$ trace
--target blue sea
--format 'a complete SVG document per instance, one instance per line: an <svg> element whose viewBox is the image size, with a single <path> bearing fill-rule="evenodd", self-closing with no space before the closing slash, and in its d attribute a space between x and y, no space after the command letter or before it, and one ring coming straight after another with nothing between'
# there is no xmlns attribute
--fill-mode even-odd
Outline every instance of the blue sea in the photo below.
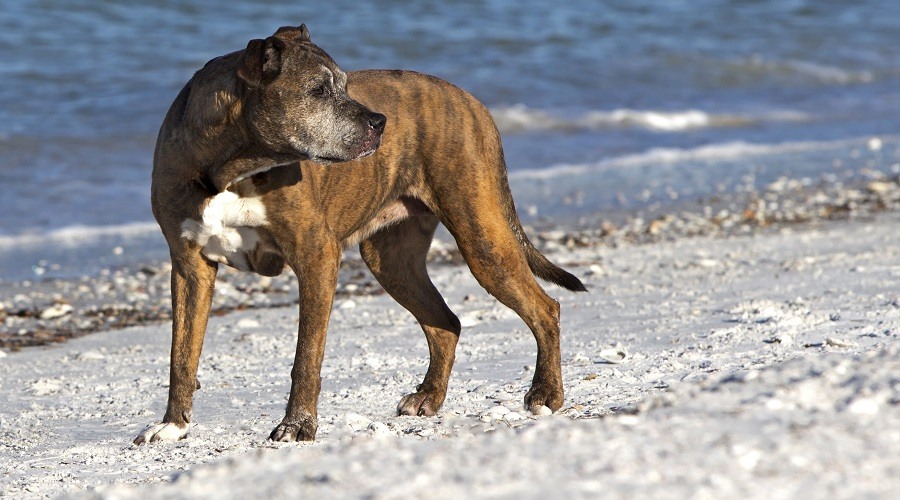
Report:
<svg viewBox="0 0 900 500"><path fill-rule="evenodd" d="M434 74L469 90L490 108L502 133L514 196L524 221L553 221L577 226L611 213L672 204L764 186L781 176L841 182L878 172L896 176L900 161L900 1L772 0L717 1L571 0L564 2L496 0L447 2L442 0L330 1L212 1L0 0L0 281L90 275L105 268L165 259L168 253L150 213L148 192L153 148L158 127L181 86L210 58L245 47L248 40L271 35L279 26L306 22L314 38L344 69L403 68Z"/></svg>

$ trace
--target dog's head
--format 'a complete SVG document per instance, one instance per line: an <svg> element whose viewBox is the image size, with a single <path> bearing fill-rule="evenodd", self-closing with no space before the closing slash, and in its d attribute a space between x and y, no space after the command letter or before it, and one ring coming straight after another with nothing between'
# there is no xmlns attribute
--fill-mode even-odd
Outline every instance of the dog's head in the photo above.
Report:
<svg viewBox="0 0 900 500"><path fill-rule="evenodd" d="M373 153L379 145L386 120L384 115L374 112L349 97L347 90L347 77L328 54L312 43L306 25L295 27L282 27L265 40L251 40L242 55L236 75L246 84L244 114L251 132L268 148L279 153L304 157L320 163L341 162L360 158Z"/></svg>

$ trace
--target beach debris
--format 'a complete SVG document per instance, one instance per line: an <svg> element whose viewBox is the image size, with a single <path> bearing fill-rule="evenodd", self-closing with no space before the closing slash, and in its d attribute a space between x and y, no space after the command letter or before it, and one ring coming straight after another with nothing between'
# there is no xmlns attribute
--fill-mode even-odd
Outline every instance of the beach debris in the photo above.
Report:
<svg viewBox="0 0 900 500"><path fill-rule="evenodd" d="M619 347L609 348L601 350L598 354L598 357L608 363L613 364L619 364L624 362L628 357L628 353L626 349Z"/></svg>
<svg viewBox="0 0 900 500"><path fill-rule="evenodd" d="M696 265L699 267L710 268L719 266L719 261L713 259L707 258L701 258L696 261Z"/></svg>
<svg viewBox="0 0 900 500"><path fill-rule="evenodd" d="M62 390L62 384L59 380L47 379L40 379L32 382L30 389L33 395L38 396L43 396L55 394Z"/></svg>
<svg viewBox="0 0 900 500"><path fill-rule="evenodd" d="M76 355L76 359L80 361L93 360L100 360L105 358L105 355L101 352L97 350L92 349L90 350L84 351Z"/></svg>
<svg viewBox="0 0 900 500"><path fill-rule="evenodd" d="M511 410L501 405L496 405L481 414L478 418L483 422L489 422L503 419Z"/></svg>
<svg viewBox="0 0 900 500"><path fill-rule="evenodd" d="M413 433L421 437L427 438L435 435L436 431L433 427L427 427L425 428L419 428L413 429Z"/></svg>
<svg viewBox="0 0 900 500"><path fill-rule="evenodd" d="M763 341L766 343L771 344L775 344L775 343L787 346L793 345L794 341L793 336L787 333L781 333Z"/></svg>
<svg viewBox="0 0 900 500"><path fill-rule="evenodd" d="M346 425L355 432L357 432L369 429L370 426L373 422L368 418L362 415L353 412L349 412L345 415L344 420Z"/></svg>
<svg viewBox="0 0 900 500"><path fill-rule="evenodd" d="M874 415L878 413L879 409L879 402L873 398L867 397L854 398L848 405L847 410L848 412L859 415Z"/></svg>
<svg viewBox="0 0 900 500"><path fill-rule="evenodd" d="M481 311L472 311L463 314L459 316L461 327L470 327L478 325L480 321L482 313Z"/></svg>
<svg viewBox="0 0 900 500"><path fill-rule="evenodd" d="M832 347L845 348L850 348L855 347L855 344L849 341L833 337L826 337L825 344Z"/></svg>
<svg viewBox="0 0 900 500"><path fill-rule="evenodd" d="M511 411L503 415L503 420L507 423L511 423L525 419L520 413Z"/></svg>
<svg viewBox="0 0 900 500"><path fill-rule="evenodd" d="M884 195L888 193L897 186L893 183L884 181L873 181L868 183L866 187L868 191L880 195Z"/></svg>
<svg viewBox="0 0 900 500"><path fill-rule="evenodd" d="M577 352L572 356L567 364L574 366L587 366L593 364L591 359L586 355L582 352Z"/></svg>
<svg viewBox="0 0 900 500"><path fill-rule="evenodd" d="M257 328L261 325L256 319L250 318L242 318L236 323L236 327L240 329L250 329Z"/></svg>
<svg viewBox="0 0 900 500"><path fill-rule="evenodd" d="M391 432L389 428L385 423L377 421L372 421L368 426L368 430L372 435L381 437L391 435Z"/></svg>
<svg viewBox="0 0 900 500"><path fill-rule="evenodd" d="M597 264L591 264L588 269L587 276L601 276L605 274L605 270L601 265Z"/></svg>
<svg viewBox="0 0 900 500"><path fill-rule="evenodd" d="M40 319L47 320L60 318L73 312L74 308L71 304L65 303L56 303L43 310L40 315Z"/></svg>

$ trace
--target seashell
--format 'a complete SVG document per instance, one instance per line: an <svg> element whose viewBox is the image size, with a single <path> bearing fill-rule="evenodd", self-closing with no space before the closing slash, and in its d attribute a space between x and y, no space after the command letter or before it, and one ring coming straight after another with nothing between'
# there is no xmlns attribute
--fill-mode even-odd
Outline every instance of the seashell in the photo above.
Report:
<svg viewBox="0 0 900 500"><path fill-rule="evenodd" d="M40 315L40 319L46 320L55 319L68 315L74 311L74 307L72 305L65 303L59 303L53 305L42 311Z"/></svg>
<svg viewBox="0 0 900 500"><path fill-rule="evenodd" d="M609 363L614 364L618 364L623 362L627 359L628 355L627 351L623 348L608 348L601 351L598 355L601 359Z"/></svg>

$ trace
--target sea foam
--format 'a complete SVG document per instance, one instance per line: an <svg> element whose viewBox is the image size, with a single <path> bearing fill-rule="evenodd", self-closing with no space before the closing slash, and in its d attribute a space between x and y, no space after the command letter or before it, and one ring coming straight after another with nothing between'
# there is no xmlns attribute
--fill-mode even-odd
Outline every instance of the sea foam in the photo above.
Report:
<svg viewBox="0 0 900 500"><path fill-rule="evenodd" d="M750 114L715 114L696 109L678 110L640 110L623 108L609 111L593 110L576 117L561 117L550 111L530 108L524 105L518 105L495 108L490 110L501 133L508 133L538 131L549 131L568 132L575 131L632 128L641 128L661 132L679 132L705 128L744 127L766 122L800 122L813 120L808 114L790 110L779 110Z"/></svg>

